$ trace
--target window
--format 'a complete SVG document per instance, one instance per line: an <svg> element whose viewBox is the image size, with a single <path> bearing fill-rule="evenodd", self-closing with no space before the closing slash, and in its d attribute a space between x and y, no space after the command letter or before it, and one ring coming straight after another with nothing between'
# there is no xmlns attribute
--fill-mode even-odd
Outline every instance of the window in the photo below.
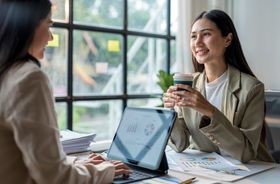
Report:
<svg viewBox="0 0 280 184"><path fill-rule="evenodd" d="M54 23L52 30L54 39L49 44L45 51L45 57L41 60L42 68L50 78L55 96L59 129L69 128L81 132L97 132L96 141L102 141L111 140L117 127L124 109L127 105L153 107L161 104L161 90L157 84L157 73L161 69L169 72L175 63L175 33L174 28L175 23L171 23L171 15L174 10L171 6L171 0L53 0L53 17ZM172 21L177 22L173 15Z"/></svg>

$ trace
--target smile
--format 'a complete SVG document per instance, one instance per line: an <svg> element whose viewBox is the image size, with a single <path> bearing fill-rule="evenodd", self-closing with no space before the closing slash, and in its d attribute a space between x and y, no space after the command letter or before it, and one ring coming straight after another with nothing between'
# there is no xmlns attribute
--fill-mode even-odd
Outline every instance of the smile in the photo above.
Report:
<svg viewBox="0 0 280 184"><path fill-rule="evenodd" d="M198 55L204 55L208 53L210 51L207 49L201 49L194 52Z"/></svg>

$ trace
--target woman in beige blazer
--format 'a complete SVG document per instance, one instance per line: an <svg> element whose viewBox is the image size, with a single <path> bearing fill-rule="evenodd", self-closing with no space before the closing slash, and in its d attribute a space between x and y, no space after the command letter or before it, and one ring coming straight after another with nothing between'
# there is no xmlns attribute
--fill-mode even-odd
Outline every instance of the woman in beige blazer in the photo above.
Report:
<svg viewBox="0 0 280 184"><path fill-rule="evenodd" d="M190 37L190 45L192 52L193 63L195 71L193 85L191 86L179 84L170 87L163 97L164 107L173 108L178 112L178 117L170 138L169 145L175 150L180 152L188 148L209 152L216 152L224 155L228 155L243 162L247 162L251 160L259 160L273 162L272 158L268 152L264 143L263 138L264 108L265 104L264 93L264 85L254 75L248 65L245 58L235 29L231 18L224 12L220 10L213 10L203 12L196 18L192 26ZM180 88L185 90L178 90Z"/></svg>
<svg viewBox="0 0 280 184"><path fill-rule="evenodd" d="M116 161L107 162L103 160L98 156L92 155L89 159L82 162L75 161L66 156L59 141L59 131L57 125L56 115L54 106L52 92L48 78L41 70L38 59L42 59L47 42L53 38L48 28L52 25L51 16L51 4L49 0L1 0L0 5L0 109L0 183L7 184L75 184L112 183L114 176L130 173L127 166L120 162Z"/></svg>

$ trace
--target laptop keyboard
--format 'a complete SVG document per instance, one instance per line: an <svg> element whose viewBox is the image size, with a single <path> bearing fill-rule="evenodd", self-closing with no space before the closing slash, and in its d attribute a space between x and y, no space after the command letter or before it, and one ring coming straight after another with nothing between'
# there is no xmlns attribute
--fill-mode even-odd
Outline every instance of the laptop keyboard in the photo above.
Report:
<svg viewBox="0 0 280 184"><path fill-rule="evenodd" d="M147 178L153 177L153 175L150 175L146 173L141 172L134 170L133 173L130 174L128 178L135 180L141 180Z"/></svg>
<svg viewBox="0 0 280 184"><path fill-rule="evenodd" d="M119 184L124 183L129 183L142 180L156 177L159 175L157 174L149 174L145 172L133 169L132 171L133 172L128 175L126 175L126 174L115 177L113 183ZM108 159L107 156L107 150L101 153L101 154L106 160Z"/></svg>
<svg viewBox="0 0 280 184"><path fill-rule="evenodd" d="M135 181L151 178L156 176L151 174L150 174L135 170L132 170L134 171L130 174L126 176L127 175L121 175L115 178L115 181L124 180L124 181L126 180Z"/></svg>

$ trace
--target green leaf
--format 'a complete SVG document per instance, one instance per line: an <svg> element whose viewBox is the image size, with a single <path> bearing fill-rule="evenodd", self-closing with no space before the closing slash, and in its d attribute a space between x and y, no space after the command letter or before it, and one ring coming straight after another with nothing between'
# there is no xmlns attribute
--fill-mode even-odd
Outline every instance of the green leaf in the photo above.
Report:
<svg viewBox="0 0 280 184"><path fill-rule="evenodd" d="M175 74L171 73L173 74L170 74L167 72L163 70L159 70L158 74L157 75L158 79L157 83L160 87L161 88L163 93L166 92L170 85L171 87L173 84L173 75Z"/></svg>

